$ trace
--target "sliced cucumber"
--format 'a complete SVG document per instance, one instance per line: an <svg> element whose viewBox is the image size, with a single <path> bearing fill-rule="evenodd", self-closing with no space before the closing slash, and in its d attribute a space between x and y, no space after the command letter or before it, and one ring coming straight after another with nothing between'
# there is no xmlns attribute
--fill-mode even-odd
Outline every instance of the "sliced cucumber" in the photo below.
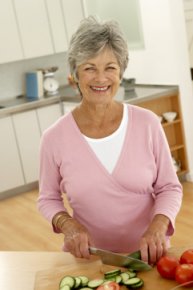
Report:
<svg viewBox="0 0 193 290"><path fill-rule="evenodd" d="M142 281L140 278L136 277L134 278L129 279L125 281L124 280L124 285L128 286L135 285Z"/></svg>
<svg viewBox="0 0 193 290"><path fill-rule="evenodd" d="M78 276L81 280L81 287L83 287L87 286L89 281L88 277L84 276Z"/></svg>
<svg viewBox="0 0 193 290"><path fill-rule="evenodd" d="M61 280L59 284L59 286L60 288L64 286L65 285L71 286L69 287L72 288L75 286L75 278L71 276L64 276Z"/></svg>
<svg viewBox="0 0 193 290"><path fill-rule="evenodd" d="M79 277L75 277L74 280L75 278L75 283L74 288L79 288L81 286L82 282L81 278Z"/></svg>
<svg viewBox="0 0 193 290"><path fill-rule="evenodd" d="M124 285L124 282L128 280L130 277L129 273L127 272L122 272L120 275L122 279L121 283L122 282Z"/></svg>
<svg viewBox="0 0 193 290"><path fill-rule="evenodd" d="M129 271L125 272L129 274L129 278L133 278L137 276L136 272L132 271L134 272Z"/></svg>
<svg viewBox="0 0 193 290"><path fill-rule="evenodd" d="M90 288L96 288L104 283L104 279L93 279L95 280L91 280L89 281L87 286Z"/></svg>
<svg viewBox="0 0 193 290"><path fill-rule="evenodd" d="M130 286L131 289L137 289L141 288L144 284L143 280L142 280L138 283Z"/></svg>
<svg viewBox="0 0 193 290"><path fill-rule="evenodd" d="M106 278L110 277L114 277L120 274L121 274L121 270L119 269L116 269L109 271L105 273L104 274L105 279Z"/></svg>
<svg viewBox="0 0 193 290"><path fill-rule="evenodd" d="M115 278L115 282L119 284L122 283L122 279L121 275L117 275Z"/></svg>
<svg viewBox="0 0 193 290"><path fill-rule="evenodd" d="M66 285L61 286L60 289L61 290L71 290L71 287L70 286L66 284Z"/></svg>
<svg viewBox="0 0 193 290"><path fill-rule="evenodd" d="M107 281L112 282L116 282L116 277L118 276L111 276L113 277L109 277L105 278L106 283Z"/></svg>

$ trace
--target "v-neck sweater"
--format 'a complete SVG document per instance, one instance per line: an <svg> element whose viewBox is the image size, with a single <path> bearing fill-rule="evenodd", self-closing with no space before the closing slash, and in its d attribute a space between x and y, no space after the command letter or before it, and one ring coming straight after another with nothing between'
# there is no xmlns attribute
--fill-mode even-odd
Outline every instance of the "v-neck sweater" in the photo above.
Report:
<svg viewBox="0 0 193 290"><path fill-rule="evenodd" d="M167 234L168 238L174 231L175 218L180 208L182 199L182 188L173 166L169 147L162 127L156 115L151 111L132 105L128 105L129 115L129 121L127 131L121 153L114 169L110 174L101 163L82 135L71 113L64 116L43 133L41 142L40 155L40 177L39 182L40 192L38 200L38 207L43 216L51 222L56 213L65 210L61 193L65 192L73 211L73 217L87 228L93 240L96 247L118 252L130 252L138 249L141 237L156 214L162 214L171 219Z"/></svg>

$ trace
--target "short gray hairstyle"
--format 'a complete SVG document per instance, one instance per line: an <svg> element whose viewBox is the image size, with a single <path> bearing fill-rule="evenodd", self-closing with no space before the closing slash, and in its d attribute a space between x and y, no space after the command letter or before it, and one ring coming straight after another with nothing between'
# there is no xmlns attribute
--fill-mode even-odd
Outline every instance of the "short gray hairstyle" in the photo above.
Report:
<svg viewBox="0 0 193 290"><path fill-rule="evenodd" d="M127 66L128 62L128 50L127 41L117 21L111 20L105 21L103 22L99 20L92 16L89 17L82 20L78 29L72 36L69 47L68 54L68 61L70 68L71 75L75 78L77 78L77 67L89 59L96 56L97 54L101 52L104 47L108 47L111 48L117 59L118 63L120 67L120 78L122 78L124 72Z"/></svg>

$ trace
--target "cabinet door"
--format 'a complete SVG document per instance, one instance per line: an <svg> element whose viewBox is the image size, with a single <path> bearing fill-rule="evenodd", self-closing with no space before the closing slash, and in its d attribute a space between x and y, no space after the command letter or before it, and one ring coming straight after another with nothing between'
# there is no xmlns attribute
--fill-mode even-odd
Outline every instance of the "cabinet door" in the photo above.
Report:
<svg viewBox="0 0 193 290"><path fill-rule="evenodd" d="M24 58L31 58L41 56L48 55L53 53L53 46L49 26L46 8L44 0L14 0L15 9L18 23L22 41L24 52Z"/></svg>
<svg viewBox="0 0 193 290"><path fill-rule="evenodd" d="M188 43L189 55L190 61L190 65L193 69L193 10L187 10L185 13L186 24L186 28Z"/></svg>
<svg viewBox="0 0 193 290"><path fill-rule="evenodd" d="M54 52L57 53L63 52L67 50L67 38L65 24L63 16L61 1L59 0L46 0L46 4L48 15L49 22L50 24L51 34L53 42L54 48Z"/></svg>
<svg viewBox="0 0 193 290"><path fill-rule="evenodd" d="M1 192L20 186L24 184L24 179L18 150L13 127L11 117L8 117L0 119L0 130L1 134L0 151L0 192Z"/></svg>
<svg viewBox="0 0 193 290"><path fill-rule="evenodd" d="M31 110L33 111L29 111L13 115L14 127L15 127L16 135L17 140L20 152L22 163L24 171L25 181L27 183L33 182L38 180L38 163L39 153L40 133L39 126L38 124L36 112L35 110Z"/></svg>
<svg viewBox="0 0 193 290"><path fill-rule="evenodd" d="M63 108L64 114L66 114L72 111L77 105L77 103L69 102L63 102Z"/></svg>
<svg viewBox="0 0 193 290"><path fill-rule="evenodd" d="M55 104L50 106L44 107L37 109L37 114L39 122L41 133L55 122L61 115L61 109L60 104Z"/></svg>
<svg viewBox="0 0 193 290"><path fill-rule="evenodd" d="M10 0L3 1L1 0L0 3L0 38L1 42L0 47L0 63L4 63L17 60L21 60L23 58L22 49L18 33L16 20L13 7L12 5L12 1Z"/></svg>
<svg viewBox="0 0 193 290"><path fill-rule="evenodd" d="M70 41L72 35L78 27L80 23L80 22L84 17L83 7L82 2L81 0L61 0L63 5L63 11L66 27L67 31L68 41Z"/></svg>

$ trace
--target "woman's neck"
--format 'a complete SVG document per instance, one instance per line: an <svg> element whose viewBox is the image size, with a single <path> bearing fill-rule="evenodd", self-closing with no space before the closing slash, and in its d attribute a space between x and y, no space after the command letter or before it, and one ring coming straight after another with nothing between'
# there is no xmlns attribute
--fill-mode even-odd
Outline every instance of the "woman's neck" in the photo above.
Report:
<svg viewBox="0 0 193 290"><path fill-rule="evenodd" d="M123 111L123 105L120 103L113 101L111 103L100 105L94 106L89 104L89 105L83 102L72 112L74 118L81 132L85 135L92 138L100 138L105 137L113 133L119 126L122 119Z"/></svg>

